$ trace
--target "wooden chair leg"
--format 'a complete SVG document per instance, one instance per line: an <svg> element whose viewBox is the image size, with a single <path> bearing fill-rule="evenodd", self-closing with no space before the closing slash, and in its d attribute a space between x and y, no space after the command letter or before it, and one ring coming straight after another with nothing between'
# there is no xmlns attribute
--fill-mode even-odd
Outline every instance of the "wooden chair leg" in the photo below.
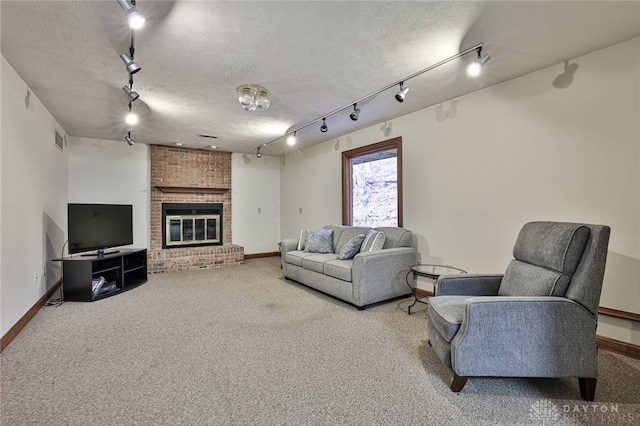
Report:
<svg viewBox="0 0 640 426"><path fill-rule="evenodd" d="M587 401L594 401L596 384L597 380L596 378L578 378L579 382L580 392L582 398Z"/></svg>
<svg viewBox="0 0 640 426"><path fill-rule="evenodd" d="M450 387L451 391L455 392L459 392L462 390L466 383L469 377L465 377L459 376L454 372L454 377Z"/></svg>

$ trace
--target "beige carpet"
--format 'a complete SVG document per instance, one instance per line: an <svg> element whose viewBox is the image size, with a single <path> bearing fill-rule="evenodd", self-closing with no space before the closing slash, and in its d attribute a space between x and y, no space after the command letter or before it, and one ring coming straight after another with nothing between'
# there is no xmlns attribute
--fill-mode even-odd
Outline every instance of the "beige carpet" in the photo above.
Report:
<svg viewBox="0 0 640 426"><path fill-rule="evenodd" d="M2 425L359 425L604 424L636 424L640 419L640 361L601 351L599 380L594 404L580 400L577 379L470 379L460 395L448 391L451 375L426 343L426 315L422 304L411 317L406 312L410 298L361 310L282 278L278 258L247 260L244 265L213 270L153 275L146 284L128 292L93 303L68 302L59 307L44 307L0 356L1 365L0 418Z"/></svg>

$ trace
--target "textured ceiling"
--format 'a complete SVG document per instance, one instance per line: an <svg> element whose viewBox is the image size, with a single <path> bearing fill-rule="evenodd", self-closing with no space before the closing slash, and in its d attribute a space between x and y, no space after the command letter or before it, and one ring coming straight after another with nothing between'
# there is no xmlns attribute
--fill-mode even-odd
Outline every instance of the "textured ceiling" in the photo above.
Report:
<svg viewBox="0 0 640 426"><path fill-rule="evenodd" d="M492 58L481 77L470 79L464 70L473 53L406 82L410 90L404 103L394 101L395 87L358 105L363 110L357 123L348 119L349 109L327 119L328 133L319 132L320 122L298 132L298 146L290 149L282 138L262 149L265 155L279 155L352 132L581 55L640 36L640 2L554 2L538 1L496 2L414 1L410 2L212 1L164 1L138 0L136 8L147 18L145 27L135 33L135 60L143 69L134 76L134 88L141 96L132 106L141 118L131 133L136 142L155 144L183 143L187 147L202 148L212 144L227 152L255 153L257 146L274 140L289 131L481 42ZM127 98L121 88L129 79L119 55L128 51L131 35L117 0L101 1L1 1L1 53L71 136L124 141ZM264 85L271 93L271 108L250 113L242 110L234 89L245 82ZM217 139L200 138L199 134L214 135Z"/></svg>

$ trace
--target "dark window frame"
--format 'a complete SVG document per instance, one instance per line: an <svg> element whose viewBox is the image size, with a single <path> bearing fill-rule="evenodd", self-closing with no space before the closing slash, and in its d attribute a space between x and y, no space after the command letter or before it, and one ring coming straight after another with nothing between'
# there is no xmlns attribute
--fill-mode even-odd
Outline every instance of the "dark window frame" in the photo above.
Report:
<svg viewBox="0 0 640 426"><path fill-rule="evenodd" d="M396 149L397 157L397 164L396 162L398 183L397 190L398 192L397 197L398 227L403 227L403 203L402 162L402 137L397 137L388 140L342 152L342 219L343 225L352 225L353 220L352 213L352 203L353 199L352 194L352 169L351 167L352 159L356 157L390 149Z"/></svg>

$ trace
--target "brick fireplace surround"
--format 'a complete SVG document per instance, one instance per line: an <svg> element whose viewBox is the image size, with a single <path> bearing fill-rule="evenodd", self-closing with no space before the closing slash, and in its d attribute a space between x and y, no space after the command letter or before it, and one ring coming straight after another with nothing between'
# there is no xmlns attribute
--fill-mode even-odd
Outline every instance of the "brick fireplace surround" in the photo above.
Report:
<svg viewBox="0 0 640 426"><path fill-rule="evenodd" d="M244 248L231 243L231 153L153 145L151 145L151 173L150 248L148 252L148 272L155 273L212 268L238 264L244 261ZM162 249L162 206L162 202L169 203L223 203L222 238L223 245Z"/></svg>

